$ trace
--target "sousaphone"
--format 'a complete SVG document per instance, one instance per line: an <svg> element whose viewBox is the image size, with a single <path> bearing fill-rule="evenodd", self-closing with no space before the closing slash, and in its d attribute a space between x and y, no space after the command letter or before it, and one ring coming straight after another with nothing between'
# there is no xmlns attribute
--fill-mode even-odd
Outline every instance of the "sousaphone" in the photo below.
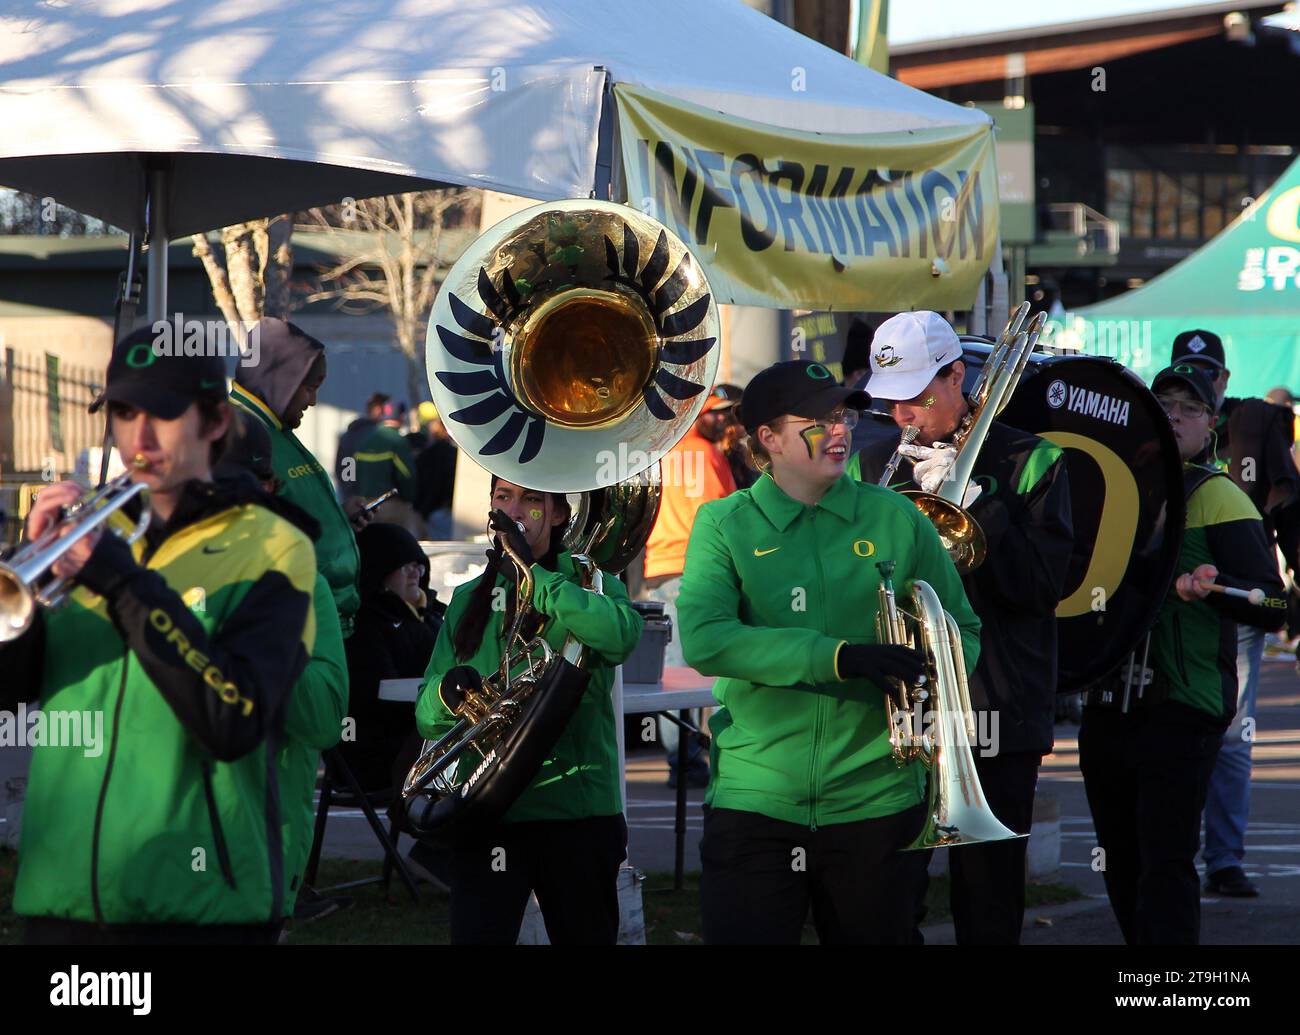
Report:
<svg viewBox="0 0 1300 1035"><path fill-rule="evenodd" d="M493 475L536 490L583 494L564 538L587 590L601 592L602 572L619 572L642 548L659 510L658 462L689 429L701 411L717 371L719 318L707 282L687 247L667 228L633 208L600 201L566 201L526 209L503 220L476 241L449 272L434 308L425 345L430 387L448 432L461 450ZM498 671L483 674L483 687L442 698L458 721L446 735L426 745L402 788L411 825L420 831L497 821L535 776L586 693L585 647L569 636L557 649L545 640L545 628L529 637L532 580L528 565L503 546L517 573L517 606Z"/></svg>

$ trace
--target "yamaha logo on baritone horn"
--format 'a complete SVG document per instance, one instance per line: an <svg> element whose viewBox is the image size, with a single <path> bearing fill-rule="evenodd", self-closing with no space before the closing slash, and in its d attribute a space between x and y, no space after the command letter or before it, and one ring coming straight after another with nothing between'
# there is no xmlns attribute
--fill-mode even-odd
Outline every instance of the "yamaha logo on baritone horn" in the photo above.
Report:
<svg viewBox="0 0 1300 1035"><path fill-rule="evenodd" d="M494 747L482 760L462 786L460 791L461 797L467 796L481 777L497 760L497 752Z"/></svg>
<svg viewBox="0 0 1300 1035"><path fill-rule="evenodd" d="M1047 390L1047 402L1054 409L1065 409L1117 425L1127 427L1129 423L1130 405L1129 401L1084 388L1072 386L1058 379L1051 382Z"/></svg>

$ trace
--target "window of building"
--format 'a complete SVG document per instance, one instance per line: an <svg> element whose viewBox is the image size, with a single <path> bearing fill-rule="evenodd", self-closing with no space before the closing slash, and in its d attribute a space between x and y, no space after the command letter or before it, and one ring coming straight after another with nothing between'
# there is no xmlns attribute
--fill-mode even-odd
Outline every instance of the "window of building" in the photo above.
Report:
<svg viewBox="0 0 1300 1035"><path fill-rule="evenodd" d="M1152 235L1152 224L1155 211L1155 174L1149 170L1136 170L1132 173L1133 181L1133 196L1131 216L1132 228L1132 237L1140 239L1149 239Z"/></svg>
<svg viewBox="0 0 1300 1035"><path fill-rule="evenodd" d="M1198 240L1200 236L1201 183L1199 173L1186 173L1179 176L1179 215L1178 238L1185 240Z"/></svg>
<svg viewBox="0 0 1300 1035"><path fill-rule="evenodd" d="M1131 217L1133 197L1133 174L1132 170L1113 169L1107 171L1107 206L1106 215L1116 221L1121 236L1129 236L1131 232Z"/></svg>
<svg viewBox="0 0 1300 1035"><path fill-rule="evenodd" d="M1156 176L1156 222L1155 237L1162 239L1175 239L1178 234L1178 207L1179 193L1178 182L1174 177L1160 171Z"/></svg>

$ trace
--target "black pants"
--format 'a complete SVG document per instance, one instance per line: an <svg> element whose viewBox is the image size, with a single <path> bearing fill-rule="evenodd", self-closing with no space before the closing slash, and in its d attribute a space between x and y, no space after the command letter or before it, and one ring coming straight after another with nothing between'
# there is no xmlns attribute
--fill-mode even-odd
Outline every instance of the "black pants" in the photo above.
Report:
<svg viewBox="0 0 1300 1035"><path fill-rule="evenodd" d="M958 945L1018 945L1021 937L1025 898L1027 838L949 848L950 900L956 940ZM975 765L987 803L999 820L1016 833L1028 833L1032 827L1033 804L1041 756L1034 754L1011 754L983 757L975 753ZM924 901L929 882L928 867L932 852L918 853L917 928L925 915ZM918 944L924 941L918 930L914 939Z"/></svg>
<svg viewBox="0 0 1300 1035"><path fill-rule="evenodd" d="M191 925L169 924L100 924L45 917L27 918L24 936L25 945L258 945L277 944L282 925Z"/></svg>
<svg viewBox="0 0 1300 1035"><path fill-rule="evenodd" d="M1199 942L1200 888L1194 861L1199 845L1202 812L1222 735L1196 710L1168 701L1152 709L1126 715L1094 707L1085 708L1079 738L1081 768L1097 834L1107 893L1127 944L1193 945Z"/></svg>
<svg viewBox="0 0 1300 1035"><path fill-rule="evenodd" d="M815 830L750 812L725 809L706 809L701 854L702 861L701 900L704 940L710 944L798 944L810 907L821 944L905 944L910 938L914 904L908 886L913 880L914 860L898 851L920 831L925 809L918 805L904 812L881 818L819 827Z"/></svg>
<svg viewBox="0 0 1300 1035"><path fill-rule="evenodd" d="M536 894L550 942L556 945L615 945L620 921L617 884L619 867L626 855L627 829L623 814L568 821L542 821L498 824L488 831L453 838L451 868L451 941L457 945L507 945L516 943L531 891Z"/></svg>

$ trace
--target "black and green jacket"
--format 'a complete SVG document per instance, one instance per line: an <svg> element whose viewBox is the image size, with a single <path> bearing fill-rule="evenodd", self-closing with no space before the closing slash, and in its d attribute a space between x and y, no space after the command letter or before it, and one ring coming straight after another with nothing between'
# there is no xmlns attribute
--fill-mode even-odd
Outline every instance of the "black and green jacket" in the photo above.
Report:
<svg viewBox="0 0 1300 1035"><path fill-rule="evenodd" d="M1055 611L1064 594L1074 540L1068 473L1063 451L1051 442L995 421L976 459L973 480L983 490L969 509L986 536L988 551L985 563L962 579L967 596L981 623L981 657L969 683L974 709L997 716L997 750L1002 753L1047 753L1052 750L1057 684L1057 625ZM873 437L850 459L850 472L866 481L876 483L898 443L898 430L891 427L888 434ZM903 457L889 488L914 488L911 461Z"/></svg>
<svg viewBox="0 0 1300 1035"><path fill-rule="evenodd" d="M49 744L33 747L14 908L21 915L107 923L252 924L280 922L285 883L278 757L290 689L306 665L315 637L312 603L316 567L309 537L257 501L268 498L242 483L188 482L170 520L130 548L115 535L104 535L78 577L79 585L61 608L41 613L29 632L0 650L0 707L37 699L46 715L103 715L104 739L97 749Z"/></svg>
<svg viewBox="0 0 1300 1035"><path fill-rule="evenodd" d="M317 568L329 583L339 615L344 638L351 635L355 613L361 604L358 586L359 552L353 530L339 501L328 473L315 457L290 430L283 428L275 412L249 387L236 382L231 391L231 402L242 411L263 423L269 432L272 440L272 466L281 484L279 494L309 514L320 524L321 533L315 544Z"/></svg>
<svg viewBox="0 0 1300 1035"><path fill-rule="evenodd" d="M1200 564L1212 564L1218 569L1217 584L1243 589L1262 588L1267 596L1258 607L1243 599L1212 593L1204 599L1183 601L1171 584L1153 628L1149 662L1170 699L1198 711L1214 726L1226 727L1237 709L1237 622L1270 631L1279 629L1287 616L1284 592L1272 547L1259 514L1247 496L1204 455L1183 468L1188 516L1175 576L1191 572Z"/></svg>
<svg viewBox="0 0 1300 1035"><path fill-rule="evenodd" d="M397 489L398 497L413 504L416 499L415 461L410 444L397 428L381 423L360 440L355 453L356 483L354 493L368 499L373 498L393 488Z"/></svg>

